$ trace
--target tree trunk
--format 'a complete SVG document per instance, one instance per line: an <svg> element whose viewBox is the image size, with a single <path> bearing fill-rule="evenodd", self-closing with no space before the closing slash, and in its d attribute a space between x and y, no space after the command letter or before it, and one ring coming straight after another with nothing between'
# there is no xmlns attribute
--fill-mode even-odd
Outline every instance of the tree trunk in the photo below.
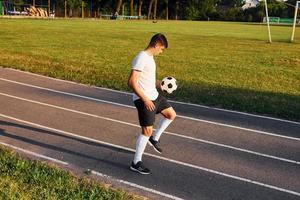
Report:
<svg viewBox="0 0 300 200"><path fill-rule="evenodd" d="M48 16L50 16L50 9L51 5L50 4L50 0L48 0Z"/></svg>
<svg viewBox="0 0 300 200"><path fill-rule="evenodd" d="M179 2L179 0L176 1L175 15L175 20L179 19L178 18Z"/></svg>
<svg viewBox="0 0 300 200"><path fill-rule="evenodd" d="M141 10L142 12L142 8L143 0L139 0L138 10L138 14L139 18L141 18L142 14Z"/></svg>
<svg viewBox="0 0 300 200"><path fill-rule="evenodd" d="M65 17L64 15L65 19L67 16L67 1L65 0L64 7L65 5L64 9L65 13Z"/></svg>
<svg viewBox="0 0 300 200"><path fill-rule="evenodd" d="M157 1L159 0L155 0L154 3L154 10L153 19L156 20L157 4Z"/></svg>
<svg viewBox="0 0 300 200"><path fill-rule="evenodd" d="M133 16L134 16L134 0L130 0L130 15Z"/></svg>
<svg viewBox="0 0 300 200"><path fill-rule="evenodd" d="M116 7L116 11L119 15L120 11L122 4L122 0L118 0L117 3Z"/></svg>
<svg viewBox="0 0 300 200"><path fill-rule="evenodd" d="M150 19L152 8L153 2L156 0L150 0L148 11L148 21Z"/></svg>
<svg viewBox="0 0 300 200"><path fill-rule="evenodd" d="M72 14L72 9L70 7L69 12L69 17L72 17L73 13Z"/></svg>
<svg viewBox="0 0 300 200"><path fill-rule="evenodd" d="M122 15L125 15L125 3L123 3L122 6L122 13L121 11Z"/></svg>
<svg viewBox="0 0 300 200"><path fill-rule="evenodd" d="M168 1L170 0L167 0L166 3L166 20L168 20L169 12L169 8L168 10L169 5L168 7Z"/></svg>

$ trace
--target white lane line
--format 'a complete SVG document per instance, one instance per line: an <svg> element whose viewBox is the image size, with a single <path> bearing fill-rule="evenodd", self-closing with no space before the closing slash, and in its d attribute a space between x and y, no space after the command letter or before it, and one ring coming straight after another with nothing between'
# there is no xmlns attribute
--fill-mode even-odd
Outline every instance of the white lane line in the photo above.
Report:
<svg viewBox="0 0 300 200"><path fill-rule="evenodd" d="M165 131L165 133L171 135L182 138L195 141L217 146L243 152L273 159L300 165L300 162L298 161L293 160L274 156L257 152L240 148L231 146L209 141L191 137L176 133ZM23 98L10 95L6 94L0 92L0 95L6 96L12 98L28 102L41 105L70 112L87 116L105 120L130 126L136 127L140 127L139 125L110 118L92 114L87 113L75 110L62 107L49 104L36 101ZM300 141L299 137L297 141Z"/></svg>
<svg viewBox="0 0 300 200"><path fill-rule="evenodd" d="M165 197L175 200L184 200L180 198L172 195L161 192L156 190L138 185L134 183L115 178L101 173L93 170L90 172L96 175L110 179L111 179L120 183L124 184L149 192ZM69 163L63 161L50 157L40 154L30 151L24 149L13 145L1 142L0 141L0 145L2 145L25 153L30 155L48 160L64 165L69 165Z"/></svg>
<svg viewBox="0 0 300 200"><path fill-rule="evenodd" d="M282 135L269 132L257 130L246 128L236 126L225 124L215 122L204 120L199 119L185 116L179 116L182 118L190 120L197 121L205 123L207 123L220 126L224 126L224 127L236 129L246 131L257 133L270 136L278 137L287 139L296 140L300 141L300 138L297 138L289 136Z"/></svg>
<svg viewBox="0 0 300 200"><path fill-rule="evenodd" d="M217 146L234 150L239 151L246 153L253 154L259 156L268 158L290 163L300 165L300 161L297 161L289 159L279 157L270 155L257 152L232 146L223 144L200 139L182 135L179 134L166 131L163 133L167 133L167 134L179 137L196 141L203 143L204 143Z"/></svg>
<svg viewBox="0 0 300 200"><path fill-rule="evenodd" d="M236 114L240 114L242 115L254 117L266 119L277 121L289 123L293 124L300 125L300 122L299 122L288 120L272 117L258 115L254 114L246 113L238 111L224 109L211 107L197 104L191 103L189 103L177 101L167 100L173 103L175 103L185 105L197 107L204 108L206 109L219 111L232 113Z"/></svg>
<svg viewBox="0 0 300 200"><path fill-rule="evenodd" d="M46 88L32 85L19 82L15 81L13 81L6 79L0 78L0 80L21 85L34 88L48 91L61 94L72 96L76 97L90 100L105 103L120 106L124 107L133 108L135 107L127 105L126 105L109 101L97 99L95 98L84 96L71 93L59 91L57 90Z"/></svg>
<svg viewBox="0 0 300 200"><path fill-rule="evenodd" d="M31 155L41 158L48 160L64 165L68 165L68 163L57 159L53 158L40 154L30 151L27 150L22 148L11 145L6 143L0 142L0 146L1 145L12 148L14 149L25 153Z"/></svg>
<svg viewBox="0 0 300 200"><path fill-rule="evenodd" d="M298 192L282 188L267 184L256 181L249 179L240 177L233 175L228 174L214 170L198 166L167 158L155 155L148 153L145 152L144 155L145 155L176 164L187 167L211 173L226 177L240 181L251 183L257 185L275 190L287 193L298 196L300 196L300 193ZM46 130L51 131L76 138L82 139L86 141L89 141L108 146L128 151L133 153L136 151L133 149L118 145L90 138L73 133L57 129L52 128L38 124L19 119L9 116L1 114L0 113L0 117L6 118L23 123L37 127Z"/></svg>
<svg viewBox="0 0 300 200"><path fill-rule="evenodd" d="M109 179L111 179L117 182L128 185L132 187L133 187L144 190L145 191L160 195L161 196L166 197L170 199L177 200L183 200L182 198L176 197L176 196L165 193L149 188L136 184L131 182L125 181L121 179L117 179L107 175L101 173L93 170L91 170L91 173L96 175L102 177Z"/></svg>
<svg viewBox="0 0 300 200"><path fill-rule="evenodd" d="M28 84L22 83L16 81L12 81L7 79L0 78L0 80L6 81L8 82L17 84L38 89L44 90L56 93L67 95L76 97L90 100L98 102L110 104L119 106L123 107L132 108L136 108L133 106L126 105L109 101L99 99L85 96L75 94L66 92L64 92L52 89L41 87ZM198 119L196 118L179 115L177 115L177 117L191 120L200 122L207 123L215 125L222 126L226 127L240 130L244 130L248 131L262 134L267 135L289 139L299 140L300 142L300 138L298 138L287 136L282 135L258 130L246 128L232 125L225 124L211 121Z"/></svg>
<svg viewBox="0 0 300 200"><path fill-rule="evenodd" d="M175 101L169 100L170 102L179 104L193 106L208 109L226 112L240 114L242 115L255 117L260 118L268 119L278 121L300 125L300 122L292 121L278 118L272 117L264 116L253 114L237 111L224 109L211 107L198 104ZM23 71L16 69L8 68L4 68L9 70L27 74L47 79L63 82L71 84L84 86L87 87L87 85L85 84L60 79L46 76L25 71ZM89 86L100 90L104 90L117 93L129 95L132 95L132 93L128 92L115 90L107 88L95 86ZM3 67L0 66L2 69ZM6 79L4 80L9 80L7 79Z"/></svg>
<svg viewBox="0 0 300 200"><path fill-rule="evenodd" d="M5 68L1 66L0 67L1 68L7 70L9 70L21 73L27 74L32 76L36 76L42 78L43 78L60 82L76 85L87 87L96 88L94 89L104 90L117 93L129 95L132 95L132 93L124 91L120 91L112 89L101 87L85 84L71 81L67 80L60 79L52 77L42 75L20 70L11 68Z"/></svg>

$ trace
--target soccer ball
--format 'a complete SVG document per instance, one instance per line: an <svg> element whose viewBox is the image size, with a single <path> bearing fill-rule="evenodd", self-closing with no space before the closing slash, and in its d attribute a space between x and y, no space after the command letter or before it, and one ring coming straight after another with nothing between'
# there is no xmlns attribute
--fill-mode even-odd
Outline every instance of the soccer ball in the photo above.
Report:
<svg viewBox="0 0 300 200"><path fill-rule="evenodd" d="M169 94L170 94L177 89L176 79L173 77L169 77L171 76L167 77L166 77L162 79L161 84L162 91L164 91L168 93Z"/></svg>

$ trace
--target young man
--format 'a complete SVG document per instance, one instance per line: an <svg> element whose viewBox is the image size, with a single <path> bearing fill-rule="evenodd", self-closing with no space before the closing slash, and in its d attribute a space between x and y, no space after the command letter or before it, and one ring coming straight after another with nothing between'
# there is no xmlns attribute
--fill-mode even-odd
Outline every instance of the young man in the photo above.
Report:
<svg viewBox="0 0 300 200"><path fill-rule="evenodd" d="M142 155L148 142L158 153L162 153L159 141L160 137L163 132L176 117L176 113L164 97L158 93L157 88L161 89L160 82L156 80L156 65L153 57L163 52L168 46L167 38L164 35L159 33L152 37L149 44L146 49L140 52L133 60L131 73L128 79L128 85L134 91L133 100L138 112L139 122L142 129L142 134L139 135L136 142L136 151L130 167L131 170L144 174L149 174L150 170L143 165L142 160ZM152 136L155 118L155 114L163 114L158 127Z"/></svg>

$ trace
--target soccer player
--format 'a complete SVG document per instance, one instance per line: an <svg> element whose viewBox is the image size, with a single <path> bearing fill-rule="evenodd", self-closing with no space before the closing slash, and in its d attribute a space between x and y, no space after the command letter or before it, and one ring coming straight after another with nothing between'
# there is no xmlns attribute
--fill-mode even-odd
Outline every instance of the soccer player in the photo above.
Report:
<svg viewBox="0 0 300 200"><path fill-rule="evenodd" d="M157 88L161 89L160 81L156 80L156 64L154 58L154 56L161 54L168 46L167 38L162 34L158 33L152 37L148 46L135 57L132 63L132 69L128 81L128 85L134 91L133 100L138 112L139 122L143 133L139 135L136 142L136 151L130 167L131 170L144 174L150 174L150 170L143 165L142 160L142 156L148 142L158 153L162 153L159 141L160 137L163 132L176 117L176 113L174 110L164 97L159 94ZM155 132L153 134L153 127L155 119L155 115L160 113L162 117Z"/></svg>

